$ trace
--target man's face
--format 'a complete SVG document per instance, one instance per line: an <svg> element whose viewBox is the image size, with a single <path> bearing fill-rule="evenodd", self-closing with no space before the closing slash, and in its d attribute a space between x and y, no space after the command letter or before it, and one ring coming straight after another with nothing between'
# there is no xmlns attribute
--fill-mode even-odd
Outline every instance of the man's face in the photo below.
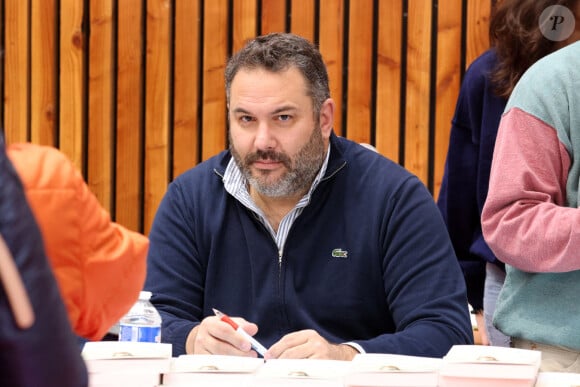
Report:
<svg viewBox="0 0 580 387"><path fill-rule="evenodd" d="M263 195L270 197L282 197L303 194L307 191L323 162L332 126L333 103L328 99L323 105L319 119L315 119L311 97L307 93L307 88L305 80L297 69L291 68L279 73L273 73L262 69L240 70L231 83L229 112L230 128L230 149L236 163L253 188Z"/></svg>

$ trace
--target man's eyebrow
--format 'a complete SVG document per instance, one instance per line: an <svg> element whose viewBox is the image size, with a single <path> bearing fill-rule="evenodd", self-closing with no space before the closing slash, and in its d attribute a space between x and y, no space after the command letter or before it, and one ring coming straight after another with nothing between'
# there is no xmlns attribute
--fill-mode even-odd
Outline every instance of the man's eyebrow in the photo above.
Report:
<svg viewBox="0 0 580 387"><path fill-rule="evenodd" d="M251 115L252 114L248 111L242 108L238 108L240 107L233 109L232 112L235 113L239 113Z"/></svg>
<svg viewBox="0 0 580 387"><path fill-rule="evenodd" d="M283 112L294 111L298 109L294 106L288 105L284 106L282 106L274 110L271 114L278 114Z"/></svg>
<svg viewBox="0 0 580 387"><path fill-rule="evenodd" d="M298 109L294 106L290 105L286 105L277 108L270 113L272 115L278 114L284 112L292 111L296 111ZM239 107L238 107L234 109L233 108L232 113L237 114L243 114L252 115L254 114L250 112L243 108Z"/></svg>

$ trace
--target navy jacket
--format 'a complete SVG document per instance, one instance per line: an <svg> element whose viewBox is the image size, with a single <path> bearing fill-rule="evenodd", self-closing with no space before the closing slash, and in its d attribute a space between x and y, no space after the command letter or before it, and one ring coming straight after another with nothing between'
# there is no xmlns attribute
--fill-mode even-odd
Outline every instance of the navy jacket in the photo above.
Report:
<svg viewBox="0 0 580 387"><path fill-rule="evenodd" d="M146 289L153 292L152 301L163 317L162 342L172 342L175 356L185 352L184 344L191 329L216 308L233 316L241 316L258 325L257 339L267 348L289 332L312 328L332 343L355 341L367 351L441 357L455 344L470 344L473 340L464 282L441 216L430 194L419 180L401 167L378 154L348 140L332 135L329 164L325 176L313 193L310 202L292 226L283 251L279 254L275 241L252 212L226 192L222 179L231 154L225 151L181 175L171 183L159 207L151 230Z"/></svg>
<svg viewBox="0 0 580 387"><path fill-rule="evenodd" d="M444 175L437 203L445 219L454 248L461 265L467 285L468 300L475 310L483 309L483 294L486 271L485 266L487 262L493 262L504 270L504 264L499 262L483 238L481 227L481 213L487 196L492 157L499 123L507 101L495 94L489 76L497 62L495 50L488 50L473 62L465 74L458 99L450 133L450 139Z"/></svg>

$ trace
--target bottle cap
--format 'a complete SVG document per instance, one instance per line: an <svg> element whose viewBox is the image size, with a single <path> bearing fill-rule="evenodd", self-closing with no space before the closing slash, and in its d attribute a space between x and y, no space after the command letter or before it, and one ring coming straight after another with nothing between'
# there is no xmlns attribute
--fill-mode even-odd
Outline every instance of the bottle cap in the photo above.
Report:
<svg viewBox="0 0 580 387"><path fill-rule="evenodd" d="M152 292L148 291L141 291L139 295L139 300L143 300L146 301L150 300L151 296L152 296Z"/></svg>

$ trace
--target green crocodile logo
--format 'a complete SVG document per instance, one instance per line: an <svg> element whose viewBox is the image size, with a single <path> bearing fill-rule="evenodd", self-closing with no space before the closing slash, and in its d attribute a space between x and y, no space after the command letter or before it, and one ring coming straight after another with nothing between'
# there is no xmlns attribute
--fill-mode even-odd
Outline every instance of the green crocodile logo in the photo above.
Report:
<svg viewBox="0 0 580 387"><path fill-rule="evenodd" d="M348 251L342 250L341 248L337 248L332 250L332 257L339 258L347 258L348 254Z"/></svg>

